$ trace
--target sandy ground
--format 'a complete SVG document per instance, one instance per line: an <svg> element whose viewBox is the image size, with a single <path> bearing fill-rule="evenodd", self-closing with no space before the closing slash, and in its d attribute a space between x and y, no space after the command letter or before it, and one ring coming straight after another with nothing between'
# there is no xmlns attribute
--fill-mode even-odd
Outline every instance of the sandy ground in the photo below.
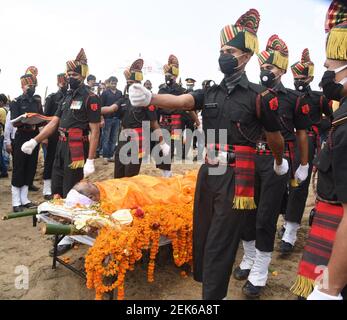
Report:
<svg viewBox="0 0 347 320"><path fill-rule="evenodd" d="M94 299L94 291L86 288L84 280L59 264L56 270L52 269L52 259L47 255L52 246L51 239L40 234L39 227L33 229L31 217L7 221L0 221L0 299L22 299L77 300ZM139 299L148 300L186 300L201 299L201 285L193 280L191 275L187 278L181 278L180 269L175 266L170 255L170 249L168 245L160 249L157 266L155 273L155 282L151 284L146 281L147 267L145 261L138 264L134 272L128 272L126 277L125 298L135 300ZM278 251L279 239L276 240L276 247L270 269L279 273L275 276L270 274L268 284L263 293L261 299L271 300L276 299L282 300L295 299L289 290L295 279L297 268L308 231L307 214L314 204L312 195L308 201L303 226L299 232L299 239L294 252L289 259L280 259ZM11 211L10 179L0 179L0 216ZM17 277L16 270L17 266L26 266L29 271L29 289L16 289L15 282ZM93 179L98 180L111 178L113 174L113 164L104 165L101 159L97 159L97 173ZM79 267L83 266L83 257L87 249L86 246L81 245L65 255L70 258L73 265ZM245 299L241 291L244 283L231 279L228 296L231 299ZM41 188L37 193L30 192L30 200L38 202L42 202L42 164L35 177L35 184ZM199 167L196 165L177 165L173 167L174 173L183 173L188 170ZM148 164L143 166L142 174L159 175L154 165ZM237 254L236 267L242 257L242 247Z"/></svg>

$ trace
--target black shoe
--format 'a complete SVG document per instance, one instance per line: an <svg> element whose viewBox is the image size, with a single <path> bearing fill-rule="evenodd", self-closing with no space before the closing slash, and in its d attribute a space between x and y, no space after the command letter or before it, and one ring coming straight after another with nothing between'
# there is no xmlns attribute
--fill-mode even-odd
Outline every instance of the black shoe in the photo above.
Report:
<svg viewBox="0 0 347 320"><path fill-rule="evenodd" d="M0 178L8 178L9 174L8 176L8 173L1 173L0 176Z"/></svg>
<svg viewBox="0 0 347 320"><path fill-rule="evenodd" d="M25 205L23 205L21 206L25 209L32 209L37 208L38 205L32 202L29 203Z"/></svg>
<svg viewBox="0 0 347 320"><path fill-rule="evenodd" d="M35 186L34 184L33 184L29 186L29 191L33 191L36 192L40 190L40 188Z"/></svg>
<svg viewBox="0 0 347 320"><path fill-rule="evenodd" d="M64 254L70 250L71 248L72 250L73 244L68 244L66 245L58 245L57 250L57 256L60 256ZM49 256L53 257L54 255L54 248L49 251Z"/></svg>
<svg viewBox="0 0 347 320"><path fill-rule="evenodd" d="M282 240L280 246L280 251L282 255L288 255L292 253L294 248L294 246L289 243Z"/></svg>
<svg viewBox="0 0 347 320"><path fill-rule="evenodd" d="M280 229L279 228L277 235L278 233L278 238L281 239L282 239L286 229L285 228L283 225Z"/></svg>
<svg viewBox="0 0 347 320"><path fill-rule="evenodd" d="M233 277L237 280L241 281L243 280L247 280L248 277L251 270L249 269L244 269L244 270L239 267L237 267L233 272Z"/></svg>
<svg viewBox="0 0 347 320"><path fill-rule="evenodd" d="M13 212L18 213L18 212L22 212L23 210L22 206L14 206L13 208Z"/></svg>
<svg viewBox="0 0 347 320"><path fill-rule="evenodd" d="M44 195L44 200L49 201L53 199L53 195Z"/></svg>
<svg viewBox="0 0 347 320"><path fill-rule="evenodd" d="M249 298L257 298L260 296L261 292L264 287L259 286L255 286L249 281L248 280L244 286L243 285L242 291L245 296Z"/></svg>

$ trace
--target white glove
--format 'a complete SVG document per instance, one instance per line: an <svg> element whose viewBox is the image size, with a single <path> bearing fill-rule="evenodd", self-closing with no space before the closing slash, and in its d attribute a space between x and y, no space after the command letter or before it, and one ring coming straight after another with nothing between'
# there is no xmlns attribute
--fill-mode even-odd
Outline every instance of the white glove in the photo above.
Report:
<svg viewBox="0 0 347 320"><path fill-rule="evenodd" d="M93 159L91 160L92 159L87 159L83 169L84 174L84 178L86 178L95 172L94 160Z"/></svg>
<svg viewBox="0 0 347 320"><path fill-rule="evenodd" d="M287 174L287 173L289 169L288 161L287 160L283 158L282 160L282 164L281 165L277 165L276 163L276 159L274 162L274 170L277 175L280 176Z"/></svg>
<svg viewBox="0 0 347 320"><path fill-rule="evenodd" d="M295 174L295 179L299 184L306 180L308 176L309 164L305 165L304 166L300 164L300 165L296 171Z"/></svg>
<svg viewBox="0 0 347 320"><path fill-rule="evenodd" d="M332 296L328 294L324 293L320 291L319 291L317 287L315 287L313 291L307 298L307 300L343 300L343 298L341 294L340 294L337 296Z"/></svg>
<svg viewBox="0 0 347 320"><path fill-rule="evenodd" d="M33 151L36 147L38 144L35 139L32 139L28 141L23 144L21 148L22 152L26 154L31 155Z"/></svg>
<svg viewBox="0 0 347 320"><path fill-rule="evenodd" d="M145 107L151 104L152 94L150 91L140 84L133 84L129 89L129 98L132 105L136 107Z"/></svg>
<svg viewBox="0 0 347 320"><path fill-rule="evenodd" d="M162 143L164 144L160 144L160 147L162 151L164 156L168 156L169 155L171 150L170 146L166 143Z"/></svg>

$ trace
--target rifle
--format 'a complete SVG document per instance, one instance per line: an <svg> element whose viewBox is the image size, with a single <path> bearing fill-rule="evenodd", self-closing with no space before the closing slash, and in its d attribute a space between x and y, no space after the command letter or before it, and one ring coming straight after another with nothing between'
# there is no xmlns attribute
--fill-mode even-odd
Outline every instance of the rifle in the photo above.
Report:
<svg viewBox="0 0 347 320"><path fill-rule="evenodd" d="M45 105L45 101L47 96L48 88L48 86L46 86L44 98L43 103L43 105Z"/></svg>

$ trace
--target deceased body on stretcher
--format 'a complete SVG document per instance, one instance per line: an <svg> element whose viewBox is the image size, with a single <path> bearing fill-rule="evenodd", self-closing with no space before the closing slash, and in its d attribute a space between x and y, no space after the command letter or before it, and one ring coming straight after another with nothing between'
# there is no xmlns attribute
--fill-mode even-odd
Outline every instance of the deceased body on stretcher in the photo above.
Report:
<svg viewBox="0 0 347 320"><path fill-rule="evenodd" d="M38 209L39 214L44 222L49 212L49 218L54 217L58 223L62 223L61 219L69 225L69 230L73 229L81 232L67 234L88 234L80 238L94 238L89 242L81 242L91 246L85 258L85 269L87 277L87 287L96 291L96 299L102 299L105 293L117 289L117 299L124 299L124 285L125 275L128 270L132 271L136 262L141 260L143 251L148 250L149 258L147 277L149 282L154 282L155 261L160 246L171 243L173 260L176 266L192 265L193 213L192 215L197 172L191 172L186 174L168 178L145 176L108 180L94 183L86 182L81 182L74 187L65 199L58 199L41 204ZM96 231L96 239L89 233ZM182 271L181 276L187 277L186 271ZM105 278L110 280L105 284Z"/></svg>
<svg viewBox="0 0 347 320"><path fill-rule="evenodd" d="M38 207L38 214L47 212L54 218L74 224L77 229L87 233L93 228L101 229L104 227L114 228L118 230L125 226L131 226L135 215L139 216L145 206L169 206L181 204L189 204L193 202L197 173L193 171L184 175L180 175L170 178L156 177L141 175L135 177L118 179L113 179L95 183L84 181L79 183L70 191L65 199L55 199L49 202L45 202Z"/></svg>

